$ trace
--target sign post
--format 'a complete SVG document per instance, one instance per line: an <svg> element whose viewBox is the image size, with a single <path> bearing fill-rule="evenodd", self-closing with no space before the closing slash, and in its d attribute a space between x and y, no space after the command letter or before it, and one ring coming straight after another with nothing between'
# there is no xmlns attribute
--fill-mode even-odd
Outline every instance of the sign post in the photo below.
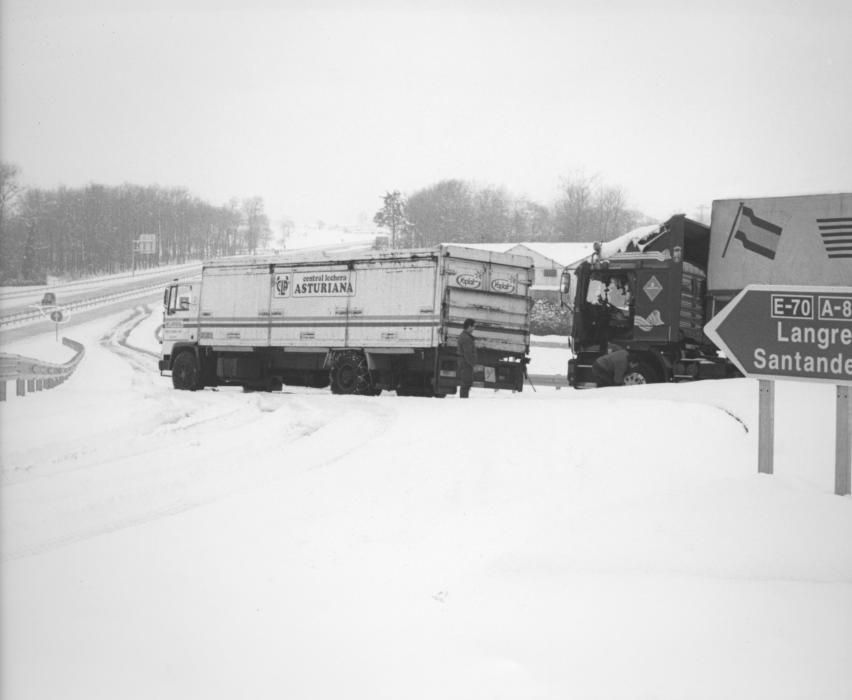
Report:
<svg viewBox="0 0 852 700"><path fill-rule="evenodd" d="M759 394L758 473L773 474L774 468L774 405L775 381L759 380Z"/></svg>
<svg viewBox="0 0 852 700"><path fill-rule="evenodd" d="M772 474L774 426L774 379L788 379L831 383L837 386L836 472L835 494L849 495L852 470L850 388L852 384L852 287L824 287L748 285L705 328L706 335L718 345L745 375L760 380L758 468L760 473Z"/></svg>
<svg viewBox="0 0 852 700"><path fill-rule="evenodd" d="M133 241L132 256L132 274L135 274L136 264L136 254L148 256L152 256L156 253L157 239L156 234L140 234L138 238Z"/></svg>
<svg viewBox="0 0 852 700"><path fill-rule="evenodd" d="M837 386L837 424L836 428L837 442L837 449L835 479L835 494L840 495L850 495L852 491L852 446L852 389L848 386Z"/></svg>
<svg viewBox="0 0 852 700"><path fill-rule="evenodd" d="M50 319L55 323L55 332L56 340L58 343L58 333L59 325L68 321L69 315L65 310L60 307L55 307L50 313Z"/></svg>

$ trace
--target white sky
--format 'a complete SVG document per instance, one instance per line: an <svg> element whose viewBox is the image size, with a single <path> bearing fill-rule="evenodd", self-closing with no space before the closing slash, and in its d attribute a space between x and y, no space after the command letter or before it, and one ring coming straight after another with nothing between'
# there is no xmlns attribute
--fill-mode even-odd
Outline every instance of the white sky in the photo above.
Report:
<svg viewBox="0 0 852 700"><path fill-rule="evenodd" d="M499 186L549 205L562 176L583 172L624 188L631 205L660 219L680 210L692 214L716 198L852 191L852 41L852 4L841 1L612 2L604 4L553 1L347 2L204 1L2 0L0 146L3 160L21 167L23 184L44 187L131 183L182 186L214 205L233 197L263 196L273 224L286 214L300 223L358 224L359 217L371 219L387 189L409 193L451 176Z"/></svg>

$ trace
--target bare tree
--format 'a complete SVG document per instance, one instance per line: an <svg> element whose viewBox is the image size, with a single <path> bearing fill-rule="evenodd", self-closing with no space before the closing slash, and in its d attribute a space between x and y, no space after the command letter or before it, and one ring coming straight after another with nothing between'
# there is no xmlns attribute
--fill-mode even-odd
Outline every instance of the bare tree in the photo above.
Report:
<svg viewBox="0 0 852 700"><path fill-rule="evenodd" d="M271 235L271 231L268 218L264 210L264 203L262 197L253 197L243 201L242 211L246 228L246 246L249 252L254 253L260 248L265 247Z"/></svg>
<svg viewBox="0 0 852 700"><path fill-rule="evenodd" d="M627 208L627 197L621 188L610 186L600 182L598 177L579 175L572 178L563 178L561 186L561 196L554 205L554 227L556 240L581 241L609 240L628 231L640 223L647 223L648 217Z"/></svg>
<svg viewBox="0 0 852 700"><path fill-rule="evenodd" d="M375 213L373 220L375 224L389 230L391 234L391 247L394 248L401 244L408 245L412 227L406 215L406 202L399 190L384 194L382 208Z"/></svg>
<svg viewBox="0 0 852 700"><path fill-rule="evenodd" d="M295 230L295 224L293 220L286 216L280 223L281 235L281 241L282 247L286 248L288 240L293 234Z"/></svg>
<svg viewBox="0 0 852 700"><path fill-rule="evenodd" d="M17 166L5 163L0 163L0 233L7 219L13 212L21 191L21 188L18 182L19 170Z"/></svg>
<svg viewBox="0 0 852 700"><path fill-rule="evenodd" d="M560 240L569 241L587 241L594 226L593 222L594 178L581 175L571 178L567 177L562 178L560 186L561 195L554 205L554 217L555 233Z"/></svg>

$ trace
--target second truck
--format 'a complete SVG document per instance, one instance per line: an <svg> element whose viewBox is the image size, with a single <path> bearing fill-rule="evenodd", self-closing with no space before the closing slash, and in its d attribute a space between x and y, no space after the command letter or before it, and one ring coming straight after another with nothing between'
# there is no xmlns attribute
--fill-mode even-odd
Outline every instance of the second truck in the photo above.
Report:
<svg viewBox="0 0 852 700"><path fill-rule="evenodd" d="M574 357L568 364L568 382L575 387L593 386L592 365L597 358L615 349L627 349L634 364L623 379L626 384L734 377L738 371L704 335L704 326L747 284L848 286L852 280L852 193L769 198L717 200L713 202L710 227L678 214L662 224L643 227L607 243L597 244L594 254L562 279L563 300L574 309L571 337Z"/></svg>

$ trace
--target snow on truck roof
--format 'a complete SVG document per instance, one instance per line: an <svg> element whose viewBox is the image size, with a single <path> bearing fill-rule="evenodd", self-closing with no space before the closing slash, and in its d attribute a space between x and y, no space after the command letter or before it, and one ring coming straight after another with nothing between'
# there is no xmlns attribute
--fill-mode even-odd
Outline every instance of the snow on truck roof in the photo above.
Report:
<svg viewBox="0 0 852 700"><path fill-rule="evenodd" d="M210 259L203 263L204 268L216 267L249 266L307 264L330 264L342 262L412 259L426 259L441 256L455 257L484 262L496 262L523 267L533 267L533 262L530 256L470 248L465 246L449 244L442 244L431 248L393 249L389 250L372 250L361 248L349 250L321 250L284 252L278 254L233 256Z"/></svg>
<svg viewBox="0 0 852 700"><path fill-rule="evenodd" d="M606 258L618 253L626 252L630 248L641 251L661 234L664 230L664 224L654 224L639 227L600 245L600 254L602 258Z"/></svg>

